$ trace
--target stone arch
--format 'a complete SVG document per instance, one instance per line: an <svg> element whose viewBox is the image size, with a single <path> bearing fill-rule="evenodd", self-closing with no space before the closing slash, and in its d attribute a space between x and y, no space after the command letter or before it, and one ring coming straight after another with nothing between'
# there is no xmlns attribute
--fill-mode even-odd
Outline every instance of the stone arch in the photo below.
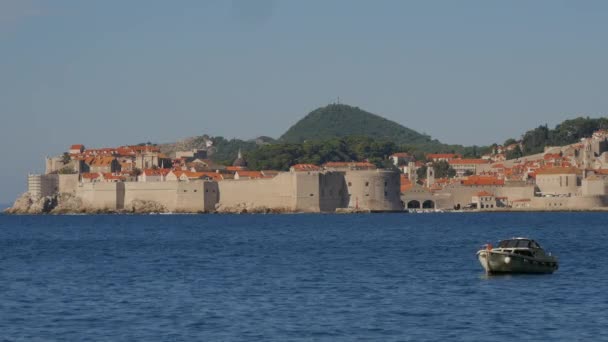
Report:
<svg viewBox="0 0 608 342"><path fill-rule="evenodd" d="M422 208L429 209L434 209L435 207L435 203L431 200L427 200L422 203Z"/></svg>
<svg viewBox="0 0 608 342"><path fill-rule="evenodd" d="M417 200L412 200L407 203L407 208L412 209L416 209L421 208L421 203Z"/></svg>

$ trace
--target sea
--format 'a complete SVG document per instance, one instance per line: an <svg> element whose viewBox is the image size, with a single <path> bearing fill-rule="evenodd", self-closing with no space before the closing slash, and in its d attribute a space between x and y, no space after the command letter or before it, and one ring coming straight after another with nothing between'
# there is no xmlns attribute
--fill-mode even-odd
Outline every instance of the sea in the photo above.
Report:
<svg viewBox="0 0 608 342"><path fill-rule="evenodd" d="M159 215L34 216L0 216L0 341L441 341L608 341L608 213L427 213L423 214ZM517 236L531 237L560 259L560 269L552 275L486 276L474 253L485 243Z"/></svg>

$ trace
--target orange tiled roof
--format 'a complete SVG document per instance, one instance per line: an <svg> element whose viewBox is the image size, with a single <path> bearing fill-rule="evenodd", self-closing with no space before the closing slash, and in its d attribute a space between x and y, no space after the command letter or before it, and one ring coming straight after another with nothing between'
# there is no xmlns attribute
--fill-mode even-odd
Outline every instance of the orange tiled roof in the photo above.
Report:
<svg viewBox="0 0 608 342"><path fill-rule="evenodd" d="M406 175L402 174L401 173L400 182L400 190L401 192L405 192L413 187L413 185L412 183Z"/></svg>
<svg viewBox="0 0 608 342"><path fill-rule="evenodd" d="M222 174L214 172L197 172L197 178L205 178L216 181L220 181L224 179L222 175Z"/></svg>
<svg viewBox="0 0 608 342"><path fill-rule="evenodd" d="M228 171L237 171L244 170L248 169L246 167L238 166L226 166L225 170L226 169Z"/></svg>
<svg viewBox="0 0 608 342"><path fill-rule="evenodd" d="M490 196L494 196L493 194L486 191L481 191L476 194L478 197L485 196L485 197Z"/></svg>
<svg viewBox="0 0 608 342"><path fill-rule="evenodd" d="M104 173L103 176L104 180L117 180L124 181L125 179L125 177L119 175L115 175L111 173Z"/></svg>
<svg viewBox="0 0 608 342"><path fill-rule="evenodd" d="M239 171L235 172L238 173L239 177L245 177L253 179L258 178L262 178L264 177L262 173L259 171L249 171L241 170L243 171Z"/></svg>
<svg viewBox="0 0 608 342"><path fill-rule="evenodd" d="M410 154L405 152L397 152L399 153L395 153L390 156L391 157L403 158L407 158L410 157Z"/></svg>
<svg viewBox="0 0 608 342"><path fill-rule="evenodd" d="M482 176L472 175L474 176L470 176L465 179L461 181L461 184L467 186L471 186L478 185L476 186L485 185L504 185L504 180L496 177L490 176Z"/></svg>
<svg viewBox="0 0 608 342"><path fill-rule="evenodd" d="M115 158L111 156L102 156L98 157L88 157L84 159L84 162L89 165L94 166L106 166L111 165Z"/></svg>
<svg viewBox="0 0 608 342"><path fill-rule="evenodd" d="M166 169L145 169L141 172L147 176L165 176L172 170L164 168Z"/></svg>
<svg viewBox="0 0 608 342"><path fill-rule="evenodd" d="M221 174L214 172L194 172L182 170L172 170L173 174L179 179L183 175L184 175L189 179L202 179L206 178L218 181L224 179L224 178Z"/></svg>
<svg viewBox="0 0 608 342"><path fill-rule="evenodd" d="M95 179L101 176L100 175L99 173L82 173L81 176L82 178L87 179Z"/></svg>
<svg viewBox="0 0 608 342"><path fill-rule="evenodd" d="M321 168L319 166L312 164L296 164L290 167L294 169L294 171L319 171Z"/></svg>

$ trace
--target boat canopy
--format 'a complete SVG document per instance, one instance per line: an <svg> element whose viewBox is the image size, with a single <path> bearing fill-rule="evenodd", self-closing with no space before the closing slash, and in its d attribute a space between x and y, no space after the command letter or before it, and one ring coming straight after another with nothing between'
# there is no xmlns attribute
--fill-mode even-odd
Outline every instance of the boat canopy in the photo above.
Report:
<svg viewBox="0 0 608 342"><path fill-rule="evenodd" d="M541 248L538 243L533 240L520 238L516 238L518 239L514 239L504 240L500 241L498 245L499 248Z"/></svg>

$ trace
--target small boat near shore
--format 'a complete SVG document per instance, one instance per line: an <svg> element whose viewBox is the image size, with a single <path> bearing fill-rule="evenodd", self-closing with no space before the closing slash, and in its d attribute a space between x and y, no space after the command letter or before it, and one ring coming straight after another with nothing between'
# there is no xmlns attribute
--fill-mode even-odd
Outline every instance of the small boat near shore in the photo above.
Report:
<svg viewBox="0 0 608 342"><path fill-rule="evenodd" d="M478 259L487 274L512 273L552 273L557 270L559 266L557 257L545 252L536 241L526 238L519 237L500 241L495 249L490 243L477 252Z"/></svg>

